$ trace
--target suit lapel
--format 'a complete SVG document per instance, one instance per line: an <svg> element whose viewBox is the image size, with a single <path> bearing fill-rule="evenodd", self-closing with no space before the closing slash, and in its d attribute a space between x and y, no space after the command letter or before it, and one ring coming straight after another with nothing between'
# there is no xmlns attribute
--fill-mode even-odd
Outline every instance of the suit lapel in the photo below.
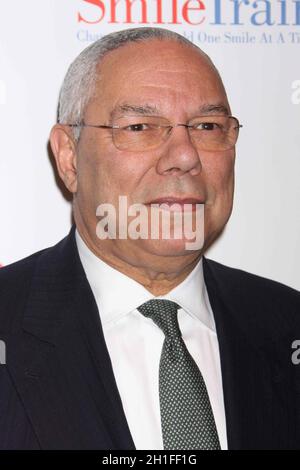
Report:
<svg viewBox="0 0 300 470"><path fill-rule="evenodd" d="M10 341L9 369L41 447L47 449L135 449L128 426L115 380L109 355L104 338L97 306L81 265L75 242L75 226L67 237L54 247L40 254L24 316L22 330L18 331Z"/></svg>
<svg viewBox="0 0 300 470"><path fill-rule="evenodd" d="M292 394L292 389L286 365L290 363L289 357L290 347L284 340L268 341L261 341L258 347L259 325L251 323L251 313L248 300L235 285L232 290L221 265L204 259L204 275L208 293L215 319L219 344L226 418L228 445L228 449L269 449L288 448L292 439L291 432L291 424L294 420L292 402L287 399L287 394ZM249 290L248 295L256 295ZM284 358L283 351L287 353Z"/></svg>

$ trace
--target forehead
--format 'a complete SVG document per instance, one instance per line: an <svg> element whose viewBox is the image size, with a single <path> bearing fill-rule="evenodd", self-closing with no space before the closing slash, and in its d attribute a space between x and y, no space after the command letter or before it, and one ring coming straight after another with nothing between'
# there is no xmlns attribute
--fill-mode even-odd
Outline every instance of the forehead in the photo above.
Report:
<svg viewBox="0 0 300 470"><path fill-rule="evenodd" d="M98 68L98 78L96 88L95 98L90 104L98 107L101 101L102 110L110 112L124 102L138 106L150 105L158 110L167 111L171 108L175 111L178 107L192 108L194 103L197 108L205 105L222 104L227 105L226 94L221 81L218 75L206 56L196 49L172 40L152 40L147 42L131 43L107 54Z"/></svg>

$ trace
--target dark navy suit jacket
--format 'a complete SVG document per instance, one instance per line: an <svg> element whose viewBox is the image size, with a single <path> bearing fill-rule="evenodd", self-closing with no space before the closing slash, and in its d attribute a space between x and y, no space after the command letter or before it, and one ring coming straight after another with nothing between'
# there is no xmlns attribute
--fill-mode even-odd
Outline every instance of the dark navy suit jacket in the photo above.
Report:
<svg viewBox="0 0 300 470"><path fill-rule="evenodd" d="M0 365L0 449L135 449L134 443L127 423L104 338L97 306L79 258L75 240L74 225L68 236L53 247L43 250L0 270L0 339L6 343L6 364ZM300 339L300 293L281 284L215 262L204 258L204 276L215 319L220 350L228 442L229 449L300 449L300 365L293 364L291 357L294 351L291 346L294 340Z"/></svg>

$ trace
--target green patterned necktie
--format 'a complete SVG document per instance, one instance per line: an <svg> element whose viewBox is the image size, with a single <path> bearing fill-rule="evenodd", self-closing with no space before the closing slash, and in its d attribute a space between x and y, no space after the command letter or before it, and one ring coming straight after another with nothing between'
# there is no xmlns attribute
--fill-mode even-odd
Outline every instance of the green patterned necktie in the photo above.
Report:
<svg viewBox="0 0 300 470"><path fill-rule="evenodd" d="M152 299L137 308L144 316L149 317L160 327L165 336L159 366L159 396L164 449L174 450L191 449L215 450L220 449L220 445L216 427L205 383L201 373L194 360L189 353L182 338L179 326L177 312L180 306L172 301L160 299Z"/></svg>

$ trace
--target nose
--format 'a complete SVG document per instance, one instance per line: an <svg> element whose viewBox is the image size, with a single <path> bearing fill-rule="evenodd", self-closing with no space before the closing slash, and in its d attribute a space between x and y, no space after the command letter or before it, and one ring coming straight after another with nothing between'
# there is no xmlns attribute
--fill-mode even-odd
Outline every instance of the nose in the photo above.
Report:
<svg viewBox="0 0 300 470"><path fill-rule="evenodd" d="M161 154L157 164L157 172L160 174L181 176L188 172L192 175L198 175L201 171L202 168L199 154L196 148L192 142L189 135L188 130L185 126L180 125L173 128L172 129L167 141L166 141L161 150Z"/></svg>

